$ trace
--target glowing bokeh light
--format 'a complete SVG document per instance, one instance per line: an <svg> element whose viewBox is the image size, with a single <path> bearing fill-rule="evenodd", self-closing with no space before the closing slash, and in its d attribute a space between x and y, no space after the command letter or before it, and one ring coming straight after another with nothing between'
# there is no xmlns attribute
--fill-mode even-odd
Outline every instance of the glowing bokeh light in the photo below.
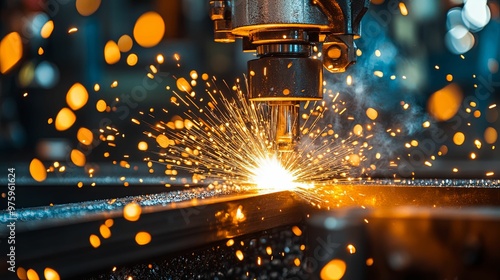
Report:
<svg viewBox="0 0 500 280"><path fill-rule="evenodd" d="M84 106L85 106L88 100L89 96L88 97L88 92L85 87L81 84L79 83L75 83L68 91L66 95L66 101L68 105L71 109L75 111L78 110Z"/></svg>
<svg viewBox="0 0 500 280"><path fill-rule="evenodd" d="M467 28L461 25L457 25L448 31L445 36L445 42L447 47L452 53L457 54L462 54L468 51L474 46L475 40L474 36L469 31Z"/></svg>
<svg viewBox="0 0 500 280"><path fill-rule="evenodd" d="M89 16L96 12L101 4L101 0L76 0L75 6L79 14L83 16Z"/></svg>
<svg viewBox="0 0 500 280"><path fill-rule="evenodd" d="M169 140L166 135L161 134L156 137L156 141L160 147L165 148L167 148L169 145Z"/></svg>
<svg viewBox="0 0 500 280"><path fill-rule="evenodd" d="M60 278L60 277L56 270L48 267L44 269L44 275L45 279L50 280L59 280Z"/></svg>
<svg viewBox="0 0 500 280"><path fill-rule="evenodd" d="M491 18L491 12L487 4L487 0L466 0L462 12L462 19L465 24L471 31L476 32L480 30L488 24Z"/></svg>
<svg viewBox="0 0 500 280"><path fill-rule="evenodd" d="M111 232L109 228L109 227L104 224L100 226L99 231L102 237L105 239L109 238L111 236Z"/></svg>
<svg viewBox="0 0 500 280"><path fill-rule="evenodd" d="M76 116L72 110L66 107L63 107L59 112L56 117L55 122L55 126L56 130L60 131L64 131L68 129L74 124L76 120Z"/></svg>
<svg viewBox="0 0 500 280"><path fill-rule="evenodd" d="M104 112L106 110L107 106L106 102L105 101L101 99L96 102L96 110L99 112Z"/></svg>
<svg viewBox="0 0 500 280"><path fill-rule="evenodd" d="M76 149L73 149L70 154L71 161L77 166L81 167L85 166L86 160L84 153Z"/></svg>
<svg viewBox="0 0 500 280"><path fill-rule="evenodd" d="M149 48L157 45L162 39L164 35L165 31L165 24L163 19L158 13L149 11L143 14L138 18L134 26L133 32L133 36L135 40L140 46Z"/></svg>
<svg viewBox="0 0 500 280"><path fill-rule="evenodd" d="M11 32L4 37L0 42L0 71L3 75L6 73L19 62L22 57L23 53L23 48L21 36L16 32Z"/></svg>
<svg viewBox="0 0 500 280"><path fill-rule="evenodd" d="M37 273L34 269L28 269L26 275L28 280L38 280L40 279Z"/></svg>
<svg viewBox="0 0 500 280"><path fill-rule="evenodd" d="M142 210L140 205L134 202L133 202L126 205L123 210L123 216L126 220L131 221L137 221L140 217Z"/></svg>
<svg viewBox="0 0 500 280"><path fill-rule="evenodd" d="M427 109L430 115L438 121L446 121L452 118L458 111L463 98L463 95L460 87L454 83L452 83L433 93L429 99L427 105Z"/></svg>
<svg viewBox="0 0 500 280"><path fill-rule="evenodd" d="M110 64L114 64L118 62L120 60L121 56L120 50L119 47L114 41L110 40L105 44L104 51L104 56L106 63Z"/></svg>
<svg viewBox="0 0 500 280"><path fill-rule="evenodd" d="M92 143L93 139L93 132L88 129L84 127L82 127L78 130L77 134L77 138L79 142L85 145L89 145Z"/></svg>
<svg viewBox="0 0 500 280"><path fill-rule="evenodd" d="M486 143L490 144L494 144L497 140L498 134L496 129L492 127L487 127L484 133L484 138L486 142Z"/></svg>
<svg viewBox="0 0 500 280"><path fill-rule="evenodd" d="M142 151L147 151L148 147L148 144L144 141L142 141L138 143L138 149Z"/></svg>
<svg viewBox="0 0 500 280"><path fill-rule="evenodd" d="M151 242L151 235L147 232L138 232L135 237L135 240L138 245L145 245Z"/></svg>
<svg viewBox="0 0 500 280"><path fill-rule="evenodd" d="M30 172L30 174L33 179L39 182L41 182L45 180L47 176L47 172L45 167L41 161L39 159L35 158L31 161L29 168Z"/></svg>
<svg viewBox="0 0 500 280"><path fill-rule="evenodd" d="M131 37L130 36L125 34L126 35L123 35L119 38L118 43L119 50L122 52L126 52L130 51L133 45L133 41Z"/></svg>
<svg viewBox="0 0 500 280"><path fill-rule="evenodd" d="M43 25L41 29L40 34L42 38L46 39L50 37L54 29L54 22L51 20L49 20Z"/></svg>
<svg viewBox="0 0 500 280"><path fill-rule="evenodd" d="M462 145L465 141L465 134L461 132L456 132L453 137L453 142L458 146Z"/></svg>
<svg viewBox="0 0 500 280"><path fill-rule="evenodd" d="M341 279L344 275L346 270L346 264L343 260L337 259L333 259L324 266L321 270L320 274L320 278L324 280L337 280Z"/></svg>
<svg viewBox="0 0 500 280"><path fill-rule="evenodd" d="M26 270L22 267L18 267L16 271L17 277L22 280L27 279Z"/></svg>
<svg viewBox="0 0 500 280"><path fill-rule="evenodd" d="M58 82L59 80L59 71L56 65L47 61L41 61L36 67L34 71L34 78L38 85L46 89L54 87Z"/></svg>
<svg viewBox="0 0 500 280"><path fill-rule="evenodd" d="M235 252L237 258L241 261L244 259L244 255L242 251L241 250L237 250L236 253Z"/></svg>
<svg viewBox="0 0 500 280"><path fill-rule="evenodd" d="M176 84L178 89L187 93L190 93L192 90L190 83L184 78L179 78L178 80L177 78Z"/></svg>
<svg viewBox="0 0 500 280"><path fill-rule="evenodd" d="M101 245L101 243L100 239L97 235L91 234L89 238L89 241L92 247L97 248Z"/></svg>
<svg viewBox="0 0 500 280"><path fill-rule="evenodd" d="M127 65L131 66L135 66L137 64L138 60L138 56L136 54L132 53L127 56Z"/></svg>

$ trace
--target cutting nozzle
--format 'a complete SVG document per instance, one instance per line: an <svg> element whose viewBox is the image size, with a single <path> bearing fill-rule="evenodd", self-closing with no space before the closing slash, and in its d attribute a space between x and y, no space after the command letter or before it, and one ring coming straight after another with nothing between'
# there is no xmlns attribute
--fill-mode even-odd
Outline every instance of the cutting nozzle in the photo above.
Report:
<svg viewBox="0 0 500 280"><path fill-rule="evenodd" d="M214 22L215 42L232 42L237 38L243 38L243 51L255 51L258 58L248 62L249 99L253 101L266 102L272 107L270 123L275 132L275 147L280 151L294 151L298 141L299 115L299 105L301 101L321 100L322 96L323 77L322 72L323 67L331 73L342 72L356 60L354 40L360 33L360 22L368 7L370 0L222 0L218 1L210 1L210 16ZM316 59L312 54L320 49L323 57Z"/></svg>
<svg viewBox="0 0 500 280"><path fill-rule="evenodd" d="M279 152L294 152L296 148L296 145L299 139L299 103L290 101L274 101L269 103L271 110L271 117L270 122L271 126L271 130L275 129L272 133L274 136L275 149Z"/></svg>
<svg viewBox="0 0 500 280"><path fill-rule="evenodd" d="M322 100L322 66L321 61L302 55L290 54L295 56L285 57L268 56L253 60L248 62L249 76L249 99L253 101L267 102L270 106L271 114L270 123L272 135L274 142L273 149L282 152L294 152L299 141L299 109L301 101Z"/></svg>

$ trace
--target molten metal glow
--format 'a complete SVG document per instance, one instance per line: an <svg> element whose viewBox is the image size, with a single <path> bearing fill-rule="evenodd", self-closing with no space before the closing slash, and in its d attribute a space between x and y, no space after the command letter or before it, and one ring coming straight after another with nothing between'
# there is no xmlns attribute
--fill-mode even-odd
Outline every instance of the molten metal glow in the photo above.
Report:
<svg viewBox="0 0 500 280"><path fill-rule="evenodd" d="M258 189L273 190L288 190L292 189L295 184L296 186L295 179L296 179L293 175L289 170L285 169L276 157L269 158L265 158L258 161L257 165L254 169L250 171L252 175L250 179L252 183L256 185Z"/></svg>

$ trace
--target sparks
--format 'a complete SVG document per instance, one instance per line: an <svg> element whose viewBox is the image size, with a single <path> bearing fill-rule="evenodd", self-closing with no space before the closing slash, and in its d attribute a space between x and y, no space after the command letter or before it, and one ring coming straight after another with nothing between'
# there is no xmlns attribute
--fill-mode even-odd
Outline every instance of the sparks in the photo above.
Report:
<svg viewBox="0 0 500 280"><path fill-rule="evenodd" d="M273 157L271 158L267 158L261 159L257 161L257 165L254 169L250 171L251 175L251 182L255 184L258 189L273 190L288 190L292 189L295 184L296 179L290 171L285 169L281 164L277 158Z"/></svg>

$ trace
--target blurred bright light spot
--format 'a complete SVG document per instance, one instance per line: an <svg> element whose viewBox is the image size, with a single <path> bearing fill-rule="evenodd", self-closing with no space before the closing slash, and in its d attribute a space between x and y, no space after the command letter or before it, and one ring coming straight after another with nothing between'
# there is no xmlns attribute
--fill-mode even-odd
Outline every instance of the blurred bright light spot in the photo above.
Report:
<svg viewBox="0 0 500 280"><path fill-rule="evenodd" d="M133 202L126 205L123 210L123 216L126 220L131 221L137 221L140 217L142 210L140 205L134 202Z"/></svg>
<svg viewBox="0 0 500 280"><path fill-rule="evenodd" d="M135 237L135 240L138 245L146 245L146 244L150 243L151 239L151 235L147 232L138 232Z"/></svg>
<svg viewBox="0 0 500 280"><path fill-rule="evenodd" d="M405 4L403 3L405 2L400 2L399 4L399 8L401 13L403 16L407 16L408 14L408 10Z"/></svg>
<svg viewBox="0 0 500 280"><path fill-rule="evenodd" d="M458 54L462 54L470 50L474 46L475 40L474 36L462 25L459 25L454 27L447 32L445 36L445 42L448 49L453 53Z"/></svg>
<svg viewBox="0 0 500 280"><path fill-rule="evenodd" d="M87 102L89 97L88 95L88 91L86 89L83 85L79 83L75 83L68 91L66 97L66 101L69 107L73 110L77 110L81 108L86 105Z"/></svg>
<svg viewBox="0 0 500 280"><path fill-rule="evenodd" d="M337 259L333 259L324 266L321 270L320 274L320 278L324 280L337 280L341 279L344 275L346 270L346 264L343 260Z"/></svg>
<svg viewBox="0 0 500 280"><path fill-rule="evenodd" d="M139 17L136 22L133 31L133 36L135 40L140 46L145 47L152 47L157 45L162 39L164 35L165 31L165 24L162 18L158 13L154 12L146 12Z"/></svg>
<svg viewBox="0 0 500 280"><path fill-rule="evenodd" d="M138 56L136 54L132 53L127 56L127 64L130 66L135 66L137 64L138 60Z"/></svg>
<svg viewBox="0 0 500 280"><path fill-rule="evenodd" d="M16 271L17 277L20 279L27 279L26 270L22 267L18 267Z"/></svg>
<svg viewBox="0 0 500 280"><path fill-rule="evenodd" d="M363 131L363 127L359 124L356 124L353 129L353 133L358 136L360 136L361 135Z"/></svg>
<svg viewBox="0 0 500 280"><path fill-rule="evenodd" d="M162 54L158 54L156 58L158 63L161 64L164 62L164 56Z"/></svg>
<svg viewBox="0 0 500 280"><path fill-rule="evenodd" d="M96 108L98 112L104 112L106 109L107 105L105 101L101 99L102 100L98 100L96 104Z"/></svg>
<svg viewBox="0 0 500 280"><path fill-rule="evenodd" d="M463 95L461 89L458 85L452 83L433 93L429 99L427 103L427 109L428 113L438 121L446 121L452 118L457 112L463 99Z"/></svg>
<svg viewBox="0 0 500 280"><path fill-rule="evenodd" d="M256 159L256 163L254 167L250 170L250 182L256 185L258 189L271 190L288 190L293 188L296 184L294 183L295 179L291 172L285 169L277 158L273 157L267 158Z"/></svg>
<svg viewBox="0 0 500 280"><path fill-rule="evenodd" d="M27 276L28 280L38 280L40 279L36 271L32 269L28 269L27 274Z"/></svg>
<svg viewBox="0 0 500 280"><path fill-rule="evenodd" d="M109 238L111 236L111 232L108 226L104 224L102 224L99 229L101 236L105 239Z"/></svg>
<svg viewBox="0 0 500 280"><path fill-rule="evenodd" d="M356 249L354 245L350 244L347 246L347 251L351 254L352 254L356 253Z"/></svg>
<svg viewBox="0 0 500 280"><path fill-rule="evenodd" d="M118 46L114 41L111 40L107 42L104 48L104 56L106 63L110 64L114 64L118 62L120 60L121 56L120 50Z"/></svg>
<svg viewBox="0 0 500 280"><path fill-rule="evenodd" d="M235 252L237 258L241 261L244 259L244 255L242 251L241 250L237 250L236 253Z"/></svg>
<svg viewBox="0 0 500 280"><path fill-rule="evenodd" d="M492 74L497 73L499 69L499 65L498 60L494 58L489 58L488 61L487 66L488 64L488 69Z"/></svg>
<svg viewBox="0 0 500 280"><path fill-rule="evenodd" d="M73 111L72 112L69 108L63 107L59 112L56 117L55 122L55 126L56 130L60 131L64 131L68 129L74 124L76 120L76 116Z"/></svg>
<svg viewBox="0 0 500 280"><path fill-rule="evenodd" d="M142 141L138 143L138 149L142 151L146 151L148 148L148 144L144 141Z"/></svg>
<svg viewBox="0 0 500 280"><path fill-rule="evenodd" d="M181 77L182 78L177 79L176 84L179 90L183 91L187 93L190 93L192 90L192 88L190 84L186 79Z"/></svg>
<svg viewBox="0 0 500 280"><path fill-rule="evenodd" d="M89 238L89 241L92 247L97 248L101 245L101 242L98 236L93 234L91 234Z"/></svg>
<svg viewBox="0 0 500 280"><path fill-rule="evenodd" d="M71 161L77 166L82 167L84 166L86 162L86 158L84 154L80 151L76 149L73 149L70 154Z"/></svg>
<svg viewBox="0 0 500 280"><path fill-rule="evenodd" d="M368 108L366 111L366 115L372 120L375 120L378 116L378 112L374 109L372 108Z"/></svg>
<svg viewBox="0 0 500 280"><path fill-rule="evenodd" d="M79 142L85 145L89 145L92 143L93 139L93 132L88 129L84 127L82 127L78 130L77 134L77 138Z"/></svg>
<svg viewBox="0 0 500 280"><path fill-rule="evenodd" d="M44 275L45 279L50 280L59 280L60 278L59 274L53 269L48 267L44 269Z"/></svg>
<svg viewBox="0 0 500 280"><path fill-rule="evenodd" d="M462 18L462 8L458 7L453 7L455 8L450 9L447 14L447 18L446 25L448 30L452 29L453 27L461 25L463 26L464 24Z"/></svg>
<svg viewBox="0 0 500 280"><path fill-rule="evenodd" d="M167 148L169 145L169 140L166 135L161 134L156 137L156 141L160 147L165 148Z"/></svg>
<svg viewBox="0 0 500 280"><path fill-rule="evenodd" d="M471 31L476 32L480 30L487 25L491 18L491 12L487 4L487 0L466 0L462 12L462 18L465 24Z"/></svg>
<svg viewBox="0 0 500 280"><path fill-rule="evenodd" d="M352 155L347 156L348 161L350 165L356 167L360 165L360 163L361 159L360 159L359 155L355 154L350 154Z"/></svg>
<svg viewBox="0 0 500 280"><path fill-rule="evenodd" d="M11 32L4 37L0 42L0 73L4 74L17 64L22 57L23 53L23 49L21 37L17 32Z"/></svg>
<svg viewBox="0 0 500 280"><path fill-rule="evenodd" d="M101 3L101 0L76 0L75 6L79 14L83 16L88 16L93 14L99 7Z"/></svg>
<svg viewBox="0 0 500 280"><path fill-rule="evenodd" d="M19 73L19 82L22 87L26 87L30 85L33 81L35 74L35 67L33 63L31 62L27 62L29 63L24 64L20 70Z"/></svg>
<svg viewBox="0 0 500 280"><path fill-rule="evenodd" d="M376 70L378 71L374 71L374 75L380 78L382 78L384 74L383 73L382 71Z"/></svg>
<svg viewBox="0 0 500 280"><path fill-rule="evenodd" d="M40 160L36 158L34 158L31 162L29 166L30 175L31 175L33 179L39 182L41 182L45 180L47 176L46 168Z"/></svg>
<svg viewBox="0 0 500 280"><path fill-rule="evenodd" d="M131 37L128 35L123 35L119 38L118 42L118 46L120 51L122 52L126 52L130 51L133 45L133 41Z"/></svg>
<svg viewBox="0 0 500 280"><path fill-rule="evenodd" d="M464 133L460 132L456 132L453 137L453 142L456 143L454 144L459 146L462 145L465 141L465 137Z"/></svg>
<svg viewBox="0 0 500 280"><path fill-rule="evenodd" d="M486 128L486 129L484 133L484 138L486 142L486 143L490 144L494 144L497 140L498 134L495 128L491 127Z"/></svg>
<svg viewBox="0 0 500 280"><path fill-rule="evenodd" d="M40 33L41 37L45 39L50 37L54 29L54 23L52 20L48 20L42 27Z"/></svg>
<svg viewBox="0 0 500 280"><path fill-rule="evenodd" d="M295 226L292 227L292 231L296 236L300 236L302 235L302 231L299 227Z"/></svg>
<svg viewBox="0 0 500 280"><path fill-rule="evenodd" d="M49 21L49 16L44 13L36 13L31 19L30 29L31 33L37 35L35 36L41 35L41 32L45 24Z"/></svg>
<svg viewBox="0 0 500 280"><path fill-rule="evenodd" d="M110 218L111 219L107 219L104 224L109 228L113 226L114 222L114 220Z"/></svg>
<svg viewBox="0 0 500 280"><path fill-rule="evenodd" d="M51 88L56 85L59 80L59 71L56 65L53 64L47 61L41 61L36 67L34 73L34 78L37 84L43 88L47 88L45 89Z"/></svg>

